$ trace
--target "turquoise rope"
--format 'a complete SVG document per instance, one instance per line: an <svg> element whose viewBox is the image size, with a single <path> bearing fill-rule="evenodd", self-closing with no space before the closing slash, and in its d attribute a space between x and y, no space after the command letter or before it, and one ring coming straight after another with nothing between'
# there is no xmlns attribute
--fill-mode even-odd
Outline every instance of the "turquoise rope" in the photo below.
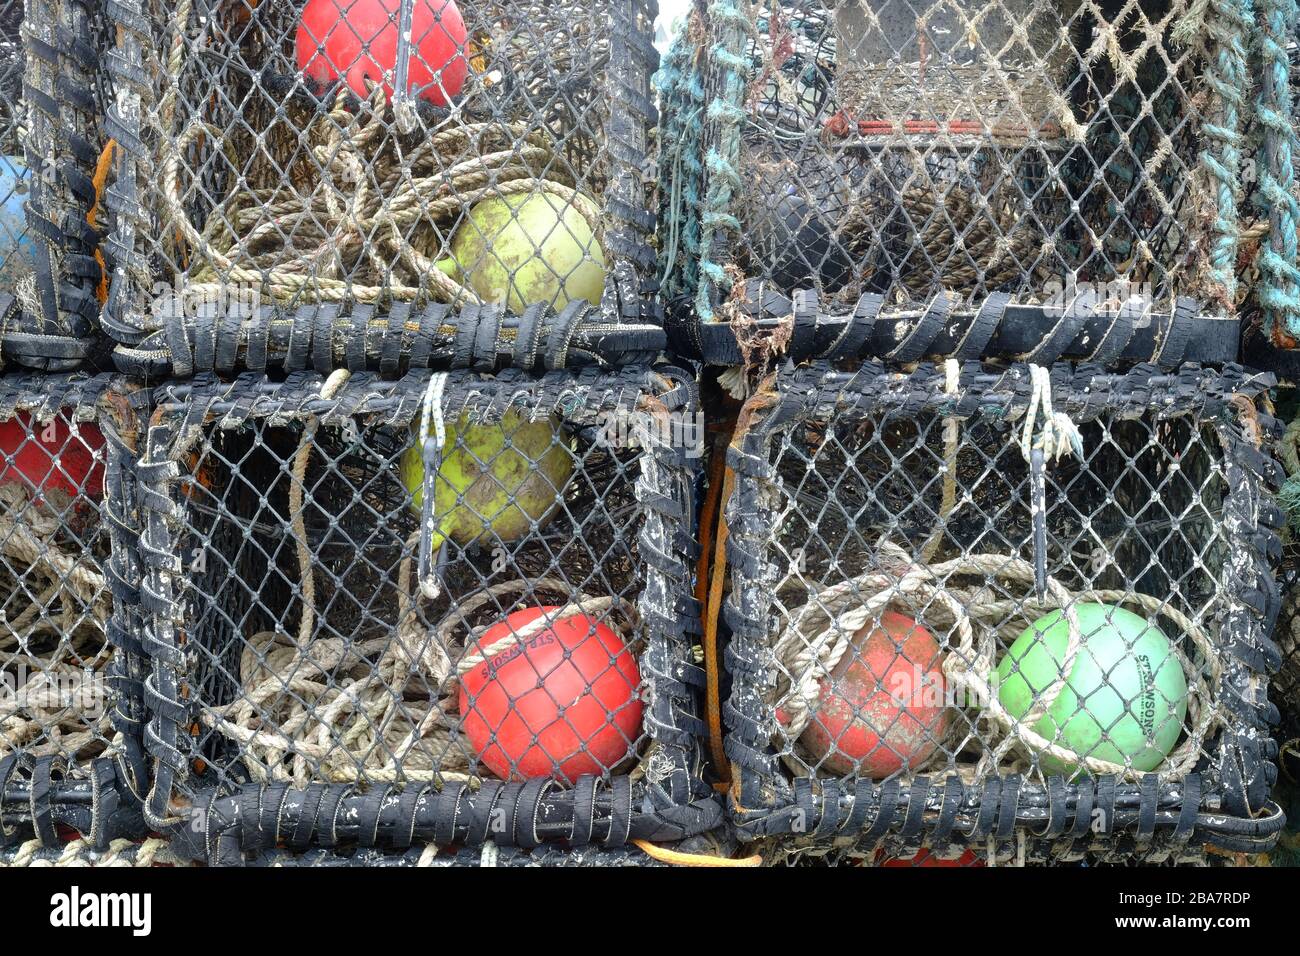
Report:
<svg viewBox="0 0 1300 956"><path fill-rule="evenodd" d="M699 158L702 154L704 86L702 77L691 68L694 49L683 30L677 30L677 37L665 55L654 81L661 98L660 149L659 167L661 218L664 234L660 249L661 292L669 298L693 292L698 280L700 205L704 168Z"/></svg>
<svg viewBox="0 0 1300 956"><path fill-rule="evenodd" d="M746 116L742 103L749 70L743 51L746 20L733 0L708 0L708 16L717 34L708 54L719 93L707 104L706 116L714 132L714 139L707 152L705 163L708 179L701 215L701 227L698 253L700 281L695 295L696 311L701 321L712 321L714 316L713 302L727 296L732 282L714 256L720 233L739 234L739 221L731 211L733 198L742 187L739 170L742 129Z"/></svg>
<svg viewBox="0 0 1300 956"><path fill-rule="evenodd" d="M1296 0L1261 0L1258 44L1263 65L1263 81L1256 108L1259 123L1264 132L1263 161L1260 176L1260 196L1269 214L1270 228L1268 245L1261 244L1258 260L1260 279L1258 297L1265 313L1266 325L1269 331L1280 328L1292 336L1300 336L1300 272L1297 268L1296 230L1300 214L1292 189L1294 182L1292 147L1295 134L1292 124L1292 95L1290 85L1290 67L1286 44L1294 32L1297 14ZM1300 490L1292 488L1291 495L1300 494Z"/></svg>
<svg viewBox="0 0 1300 956"><path fill-rule="evenodd" d="M1237 198L1241 188L1240 175L1242 135L1241 125L1247 85L1246 68L1246 45L1252 18L1251 0L1212 0L1205 24L1214 52L1206 66L1205 81L1219 99L1219 123L1204 123L1203 129L1212 144L1202 155L1202 161L1215 181L1217 206L1213 230L1215 235L1210 252L1211 281L1220 288L1224 306L1232 309L1236 294L1236 258L1239 232Z"/></svg>

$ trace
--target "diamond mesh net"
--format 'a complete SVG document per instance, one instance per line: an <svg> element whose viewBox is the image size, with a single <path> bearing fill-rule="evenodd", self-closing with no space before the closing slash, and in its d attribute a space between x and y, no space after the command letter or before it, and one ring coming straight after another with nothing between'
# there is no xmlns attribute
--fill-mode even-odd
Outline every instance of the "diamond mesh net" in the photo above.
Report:
<svg viewBox="0 0 1300 956"><path fill-rule="evenodd" d="M1110 378L1088 371L980 373L951 363L945 374L925 365L911 376L868 369L857 376L813 371L780 385L779 413L766 413L767 395L750 400L754 418L731 448L742 475L728 518L740 563L733 575L732 622L738 632L731 729L756 750L729 749L753 787L740 800L762 802L762 793L808 794L808 782L847 795L859 779L879 782L881 795L918 786L934 800L957 784L988 799L990 782L1020 792L1018 814L1055 788L1106 780L1122 789L1203 776L1214 785L1243 715L1224 698L1242 674L1225 632L1246 613L1237 573L1254 580L1242 532L1263 522L1263 482L1246 491L1236 451L1244 433L1261 437L1254 407L1224 401L1222 413L1205 407L1199 388L1232 390L1208 377L1180 393L1172 380ZM799 798L793 832L811 832L817 821ZM1103 835L1125 828L1103 819ZM823 806L821 820L845 820ZM1253 640L1268 640L1259 619Z"/></svg>
<svg viewBox="0 0 1300 956"><path fill-rule="evenodd" d="M452 0L280 0L258 3L188 0L176 5L137 3L150 30L122 30L116 54L148 77L122 98L115 115L139 125L144 142L124 155L119 174L138 185L141 207L123 207L113 244L128 266L114 320L139 332L159 327L156 283L192 311L202 302L240 310L266 303L289 307L347 303L498 303L517 313L534 304L560 308L574 300L602 304L612 316L642 295L637 269L650 231L641 168L645 147L652 5L617 0L592 6L549 0L458 5Z"/></svg>
<svg viewBox="0 0 1300 956"><path fill-rule="evenodd" d="M0 758L16 754L32 757L56 755L74 764L103 754L114 735L108 716L109 699L107 669L112 651L107 636L112 601L105 579L109 542L102 506L104 498L105 440L94 419L78 415L76 409L57 409L38 419L29 411L12 412L0 425L0 619Z"/></svg>
<svg viewBox="0 0 1300 956"><path fill-rule="evenodd" d="M691 656L678 614L686 585L676 524L690 498L689 459L674 452L678 466L661 464L661 449L696 440L692 406L671 414L658 397L677 388L668 378L631 372L602 379L409 376L392 384L360 376L330 395L335 380L276 384L244 378L235 386L174 386L150 438L154 456L179 464L179 477L161 490L174 501L171 546L179 562L168 618L185 650L185 666L157 676L162 695L185 702L177 722L185 765L174 781L178 797L238 791L244 784L351 784L433 792L457 783L552 781L565 788L630 777L635 786L673 789L673 776L694 774L690 692L677 678ZM434 453L419 436L438 434L445 440Z"/></svg>
<svg viewBox="0 0 1300 956"><path fill-rule="evenodd" d="M1275 67L1286 81L1286 59L1259 54L1251 39L1274 23L1272 10L1256 19L1233 4L1198 5L1174 0L1112 4L1026 0L865 0L842 3L699 3L659 77L672 108L684 110L683 136L664 141L662 210L669 231L662 262L668 294L690 298L702 320L733 321L735 298L747 295L742 279L761 279L783 292L816 288L827 308L849 309L862 293L880 293L891 306L926 301L942 290L976 302L997 291L1063 310L1079 297L1112 310L1135 299L1156 310L1183 294L1230 313L1236 307L1238 256L1254 264L1261 246L1238 246L1240 231L1259 224L1287 191L1269 151L1255 152L1285 105L1268 113ZM1270 198L1243 204L1246 190L1268 177ZM1264 71L1264 90L1258 90L1246 71Z"/></svg>

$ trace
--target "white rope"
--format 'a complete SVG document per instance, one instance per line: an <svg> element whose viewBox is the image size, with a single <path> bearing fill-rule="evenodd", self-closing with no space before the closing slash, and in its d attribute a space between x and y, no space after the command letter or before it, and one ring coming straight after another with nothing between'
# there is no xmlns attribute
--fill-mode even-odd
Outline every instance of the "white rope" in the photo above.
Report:
<svg viewBox="0 0 1300 956"><path fill-rule="evenodd" d="M1216 647L1198 623L1164 602L1147 595L1110 590L1073 592L1049 575L1042 599L1029 594L997 600L988 590L955 585L954 579L1007 582L1010 596L1035 582L1033 565L1004 554L973 554L931 566L912 562L901 548L883 540L878 546L878 568L813 594L807 603L793 613L772 649L780 666L770 702L784 715L777 733L786 740L796 739L814 716L822 685L849 649L854 634L890 606L906 614L925 607L926 625L949 632L942 668L949 687L960 692L958 699L979 702L982 718L997 730L993 739L978 741L982 753L974 769L976 776L1007 769L1004 760L1014 750L1081 766L1094 775L1115 774L1132 781L1142 774L1129 766L1073 751L1060 740L1043 737L1034 728L1066 686L1083 641L1076 610L1084 602L1135 606L1147 615L1167 618L1201 654L1206 666L1196 664L1176 645L1170 646L1188 681L1188 715L1183 742L1166 757L1160 771L1175 781L1191 771L1201 756L1201 747L1223 720L1213 691L1222 670ZM1000 701L993 681L998 653L1047 610L1060 609L1069 634L1060 670L1049 686L1038 693L1029 712L1014 718ZM942 759L943 748L935 750L935 759Z"/></svg>
<svg viewBox="0 0 1300 956"><path fill-rule="evenodd" d="M170 866L190 866L189 862L171 855L167 841L159 838L149 838L139 843L124 839L115 839L103 850L94 849L84 838L77 838L63 845L56 858L40 855L46 849L39 840L31 840L21 844L11 856L0 855L0 868L17 867L51 868L56 867L151 867L160 862Z"/></svg>
<svg viewBox="0 0 1300 956"><path fill-rule="evenodd" d="M1029 462L1033 448L1042 449L1046 461L1057 462L1068 452L1081 459L1084 455L1081 433L1067 413L1054 411L1053 407L1050 374L1047 368L1032 363L1029 367L1032 389L1029 407L1026 412L1020 447L1024 459ZM1042 426L1038 436L1034 438L1034 430L1041 413Z"/></svg>
<svg viewBox="0 0 1300 956"><path fill-rule="evenodd" d="M430 427L432 422L433 438L440 462L446 439L442 402L448 376L447 372L435 372L429 380L422 406L419 449L422 462L427 464L421 471L423 491L422 511L424 516L423 534L430 543L437 532L434 499L436 469L427 468L428 457L425 453L425 445L430 439ZM435 601L441 594L441 584L434 569L436 555L431 555L429 573L420 577L419 588L424 597Z"/></svg>

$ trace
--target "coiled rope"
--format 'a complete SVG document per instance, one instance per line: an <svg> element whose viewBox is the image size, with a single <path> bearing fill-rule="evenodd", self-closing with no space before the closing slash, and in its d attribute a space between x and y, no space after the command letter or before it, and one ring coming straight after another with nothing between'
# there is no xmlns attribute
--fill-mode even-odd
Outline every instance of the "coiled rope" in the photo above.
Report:
<svg viewBox="0 0 1300 956"><path fill-rule="evenodd" d="M475 778L477 760L459 740L460 716L454 711L457 679L484 661L529 640L562 619L583 616L603 620L621 634L635 633L636 609L622 599L581 594L553 612L514 629L485 646L478 642L487 627L470 627L470 617L510 594L573 593L565 581L542 577L528 582L513 581L485 587L459 602L432 628L423 623L410 596L403 601L397 633L366 641L317 636L304 645L283 634L263 632L248 638L240 658L240 697L232 704L204 708L203 722L239 745L241 759L255 782L290 782L299 787L315 782L405 782L468 781ZM412 594L412 561L408 556L399 567L399 593Z"/></svg>
<svg viewBox="0 0 1300 956"><path fill-rule="evenodd" d="M878 546L881 568L811 594L807 603L793 613L773 648L781 665L771 701L785 717L780 732L789 741L799 736L814 716L822 686L851 647L855 634L889 607L911 615L924 608L924 626L953 634L941 666L950 689L962 692L953 699L970 702L996 732L988 739L970 739L981 750L975 766L959 768L978 778L1005 770L1013 750L1023 756L1039 755L1086 768L1092 775L1113 774L1132 781L1142 774L1130 766L1079 753L1033 730L1065 687L1082 643L1076 607L1083 601L1134 606L1147 615L1163 616L1192 643L1200 657L1194 662L1176 645L1171 645L1189 685L1187 731L1160 771L1175 780L1192 771L1200 758L1203 744L1224 721L1212 691L1222 669L1214 642L1195 621L1155 597L1116 590L1071 590L1049 575L1044 597L1034 596L1035 569L1031 563L1001 554L972 554L934 565L914 564L899 546L883 540ZM1070 633L1058 677L1036 697L1031 710L1017 720L999 701L993 676L1000 647L1007 647L1038 618L1050 610L1060 610ZM1005 592L1018 596L997 599L988 582L1005 582ZM947 758L943 748L938 748L930 762Z"/></svg>
<svg viewBox="0 0 1300 956"><path fill-rule="evenodd" d="M173 260L189 264L185 295L216 296L233 284L248 284L281 301L312 302L433 300L457 305L482 301L476 293L437 267L448 253L450 234L473 204L488 197L551 196L557 209L571 208L584 218L599 243L604 222L597 204L576 190L543 132L508 122L463 122L457 112L411 144L399 135L382 87L372 84L370 98L360 103L340 89L329 111L310 114L303 129L280 117L251 141L252 159L237 156L226 131L204 120L195 120L176 136L173 125L186 44L183 33L191 9L188 0L177 5L167 69L170 81L160 106L164 205L182 244ZM191 220L184 197L204 194L196 169L185 156L207 143L221 143L231 168L261 170L251 183L239 175L236 188L207 217L202 231ZM290 152L279 161L268 151L281 139Z"/></svg>
<svg viewBox="0 0 1300 956"><path fill-rule="evenodd" d="M72 499L60 489L43 490L44 504L38 504L21 482L9 481L0 486L0 593L5 612L0 612L0 754L21 748L32 754L93 755L113 733L107 714L106 688L101 675L112 653L105 634L111 611L111 597L103 574L94 568L81 550L74 550L60 541L60 533L74 512Z"/></svg>

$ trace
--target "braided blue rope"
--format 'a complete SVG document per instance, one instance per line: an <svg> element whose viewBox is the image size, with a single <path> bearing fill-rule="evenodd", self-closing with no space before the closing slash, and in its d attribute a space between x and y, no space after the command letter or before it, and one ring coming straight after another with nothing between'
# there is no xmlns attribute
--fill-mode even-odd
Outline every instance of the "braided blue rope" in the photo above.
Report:
<svg viewBox="0 0 1300 956"><path fill-rule="evenodd" d="M700 160L704 135L703 117L705 96L703 78L693 67L694 45L681 30L662 60L653 82L661 97L661 115L659 172L661 217L664 235L660 250L661 291L669 298L693 293L698 283L700 212L704 166Z"/></svg>
<svg viewBox="0 0 1300 956"><path fill-rule="evenodd" d="M1257 116L1264 133L1263 162L1260 174L1260 196L1269 213L1270 225L1268 245L1261 245L1258 260L1260 279L1258 297L1264 309L1267 329L1271 332L1279 328L1291 336L1300 337L1300 271L1297 267L1296 225L1300 222L1300 209L1292 192L1294 184L1292 106L1289 59L1286 45L1296 27L1297 7L1295 0L1261 0L1258 42L1263 68L1263 81L1256 107Z"/></svg>
<svg viewBox="0 0 1300 956"><path fill-rule="evenodd" d="M1212 144L1202 154L1202 162L1216 182L1216 210L1210 254L1210 272L1213 283L1220 288L1224 306L1231 309L1236 298L1236 257L1239 232L1237 198L1241 188L1240 173L1242 136L1241 125L1247 85L1246 68L1246 45L1252 18L1251 0L1212 0L1204 28L1211 40L1214 54L1206 64L1205 81L1218 98L1220 114L1216 123L1205 122L1202 129Z"/></svg>
<svg viewBox="0 0 1300 956"><path fill-rule="evenodd" d="M746 19L733 0L708 0L708 14L715 31L714 42L708 52L719 93L707 106L707 116L716 135L705 159L709 182L701 211L701 228L698 253L700 282L696 294L696 311L701 321L710 321L714 318L713 302L730 292L731 280L714 256L721 233L739 234L739 221L731 211L733 196L742 188L739 170L742 129L746 116L742 103L749 67L743 51Z"/></svg>

